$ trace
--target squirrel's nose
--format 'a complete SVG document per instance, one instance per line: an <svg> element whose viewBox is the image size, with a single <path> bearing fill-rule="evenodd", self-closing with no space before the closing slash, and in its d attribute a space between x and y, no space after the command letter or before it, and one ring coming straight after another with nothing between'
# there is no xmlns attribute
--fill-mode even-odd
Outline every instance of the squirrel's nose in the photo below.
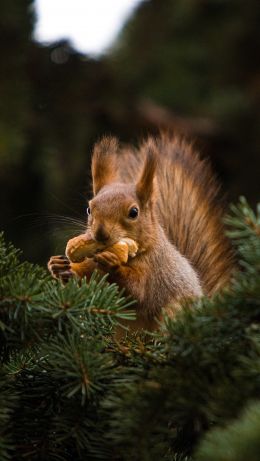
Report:
<svg viewBox="0 0 260 461"><path fill-rule="evenodd" d="M105 241L109 240L110 236L109 234L103 225L99 225L99 226L95 233L95 240L97 240L99 242L107 242Z"/></svg>

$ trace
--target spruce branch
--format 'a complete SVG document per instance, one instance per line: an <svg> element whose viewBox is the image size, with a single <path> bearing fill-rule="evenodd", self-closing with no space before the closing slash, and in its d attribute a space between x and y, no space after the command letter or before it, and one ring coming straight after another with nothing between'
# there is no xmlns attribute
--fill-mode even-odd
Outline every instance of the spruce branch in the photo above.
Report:
<svg viewBox="0 0 260 461"><path fill-rule="evenodd" d="M73 397L76 393L80 393L82 405L84 405L86 400L92 397L91 395L102 391L107 382L113 377L113 373L114 363L112 359L112 355L102 353L104 349L104 343L97 343L95 339L83 335L79 338L77 334L68 332L64 335L59 335L51 340L47 347L41 349L41 353L44 357L44 361L41 363L41 367L47 372L50 378L58 382L62 393L69 398ZM47 352L51 349L51 354Z"/></svg>
<svg viewBox="0 0 260 461"><path fill-rule="evenodd" d="M252 210L244 197L241 197L238 205L231 205L231 216L226 217L225 221L229 228L227 235L232 239L240 257L240 264L251 272L260 271L260 202L257 206L256 213Z"/></svg>
<svg viewBox="0 0 260 461"><path fill-rule="evenodd" d="M195 449L208 432L208 453L214 460L214 447L219 446L226 436L236 453L238 445L232 427L237 421L245 440L255 433L247 418L246 426L252 428L245 432L238 420L244 407L251 401L258 401L260 392L260 345L259 208L255 214L243 199L232 211L227 222L243 268L235 273L231 285L210 299L205 297L185 304L175 319L167 319L165 331L149 336L128 334L123 341L115 341L112 328L119 323L121 318L130 318L132 302L115 286L94 274L89 284L72 279L66 286L49 278L44 271L26 263L20 263L17 253L10 246L10 258L6 248L1 250L5 260L1 266L6 268L0 275L1 353L3 390L6 401L0 397L0 428L4 428L0 437L0 447L6 460L16 453L16 459L44 460L49 459L77 461L87 459L124 461L191 460ZM227 425L227 432L212 432L222 425ZM1 427L1 410L7 417ZM253 438L252 446L259 447ZM8 400L8 392L15 400Z"/></svg>
<svg viewBox="0 0 260 461"><path fill-rule="evenodd" d="M16 407L18 403L18 398L17 391L12 388L12 385L10 385L8 377L2 369L0 375L0 459L4 461L8 461L12 459L14 451L14 441L12 435L12 418Z"/></svg>
<svg viewBox="0 0 260 461"><path fill-rule="evenodd" d="M108 284L106 277L101 277L98 273L94 273L88 283L84 282L80 285L78 280L72 278L65 286L60 282L53 282L45 285L45 298L44 305L41 305L38 310L44 315L57 320L59 331L62 331L62 325L68 321L73 328L80 332L88 331L92 329L98 330L101 326L108 329L108 333L111 329L111 326L117 324L120 319L135 319L135 311L128 308L136 302L134 300L124 297L123 291L119 291L118 287L114 284Z"/></svg>
<svg viewBox="0 0 260 461"><path fill-rule="evenodd" d="M254 461L259 461L260 445L260 405L259 400L249 405L238 420L230 423L227 427L215 429L208 433L197 450L196 461L243 461L247 460Z"/></svg>
<svg viewBox="0 0 260 461"><path fill-rule="evenodd" d="M3 232L0 232L0 278L5 277L6 273L15 272L16 269L19 264L19 258L21 254L21 251L17 249L10 243L6 244L5 241Z"/></svg>

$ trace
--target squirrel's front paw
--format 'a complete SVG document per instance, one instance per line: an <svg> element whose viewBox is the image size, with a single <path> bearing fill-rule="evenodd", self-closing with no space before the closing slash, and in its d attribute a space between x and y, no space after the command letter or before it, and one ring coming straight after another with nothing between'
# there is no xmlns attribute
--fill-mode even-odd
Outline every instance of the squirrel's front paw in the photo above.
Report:
<svg viewBox="0 0 260 461"><path fill-rule="evenodd" d="M119 257L115 254L109 251L104 251L100 253L98 253L94 256L94 260L100 267L102 269L106 271L114 270L118 269L121 264Z"/></svg>
<svg viewBox="0 0 260 461"><path fill-rule="evenodd" d="M75 275L76 274L72 271L69 259L65 256L61 255L57 256L52 256L49 261L47 267L53 277L57 279L61 279L64 283L67 283L69 279Z"/></svg>

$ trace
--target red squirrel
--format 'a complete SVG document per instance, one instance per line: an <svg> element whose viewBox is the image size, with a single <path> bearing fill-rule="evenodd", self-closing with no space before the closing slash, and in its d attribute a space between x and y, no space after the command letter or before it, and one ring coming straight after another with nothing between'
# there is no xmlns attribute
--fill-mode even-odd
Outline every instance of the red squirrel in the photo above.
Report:
<svg viewBox="0 0 260 461"><path fill-rule="evenodd" d="M72 263L64 256L52 256L47 266L53 276L61 278L65 281L75 274L81 277L89 277L95 269L109 274L108 281L116 283L136 300L136 321L128 323L132 330L140 329L153 330L157 328L164 312L172 316L180 306L181 301L204 295L211 295L229 282L233 266L232 253L229 242L225 235L222 221L223 211L218 201L218 186L207 161L201 159L190 143L180 138L163 134L157 138L150 137L137 149L121 146L115 137L105 137L95 145L92 161L93 197L89 203L88 212L87 231L94 240L105 245L105 249L80 263ZM135 241L138 247L137 255L123 264L109 248L123 238L129 238Z"/></svg>

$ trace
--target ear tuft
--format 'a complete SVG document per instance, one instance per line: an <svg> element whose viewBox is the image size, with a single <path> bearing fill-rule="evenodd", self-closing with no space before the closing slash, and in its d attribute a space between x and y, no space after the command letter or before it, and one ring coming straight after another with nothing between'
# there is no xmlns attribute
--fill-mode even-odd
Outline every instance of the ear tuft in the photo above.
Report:
<svg viewBox="0 0 260 461"><path fill-rule="evenodd" d="M137 182L136 189L137 196L139 199L142 205L144 205L154 197L155 191L155 176L158 159L158 152L157 147L155 141L149 138L147 142L144 144L142 148L146 156L144 165L139 181Z"/></svg>
<svg viewBox="0 0 260 461"><path fill-rule="evenodd" d="M102 187L116 181L117 175L117 170L116 159L117 153L119 149L119 144L117 138L113 137L103 137L99 142L95 144L92 159L92 164L91 168L92 172L93 190L95 196L98 193Z"/></svg>

